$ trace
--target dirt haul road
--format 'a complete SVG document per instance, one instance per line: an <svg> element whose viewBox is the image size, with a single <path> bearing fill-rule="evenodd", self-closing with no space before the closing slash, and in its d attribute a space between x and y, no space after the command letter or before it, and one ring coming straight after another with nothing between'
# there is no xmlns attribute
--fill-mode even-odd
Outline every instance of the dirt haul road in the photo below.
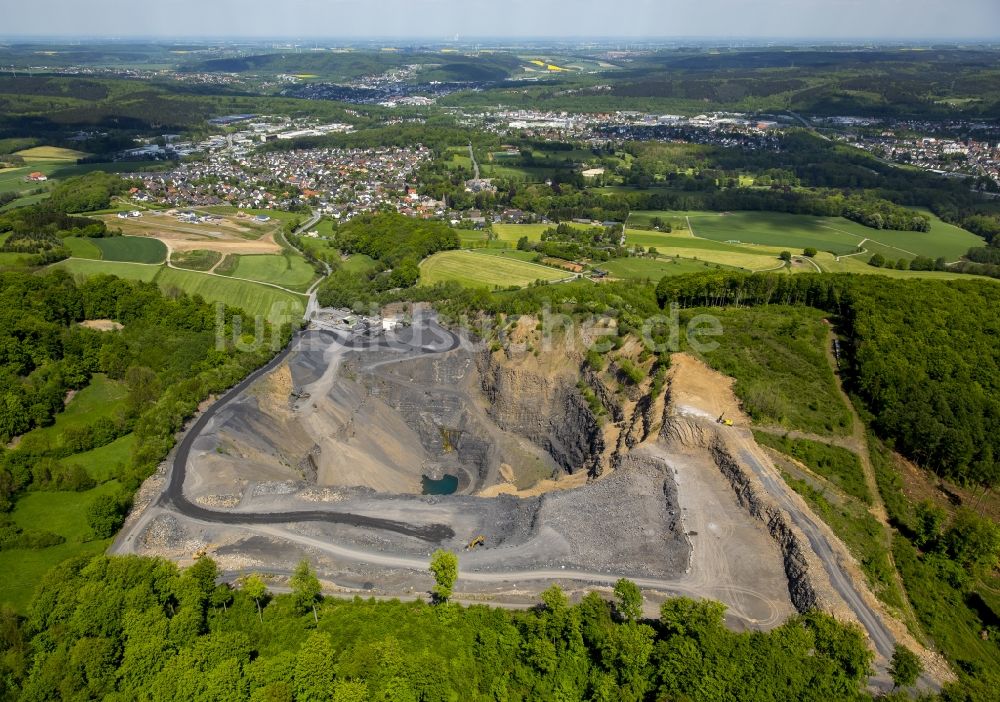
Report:
<svg viewBox="0 0 1000 702"><path fill-rule="evenodd" d="M187 431L178 446L166 488L159 501L160 506L169 507L181 514L200 521L244 525L318 521L385 530L436 543L455 535L450 527L443 524L413 525L374 517L328 510L306 510L271 513L240 513L206 509L193 503L185 496L183 487L187 476L192 445L217 413L259 379L281 365L304 337L301 332L294 337L289 345L266 365L256 371L226 393L202 414ZM458 347L459 337L439 326L427 324L419 345L412 345L413 336L398 338L394 344L382 339L361 338L327 331L321 333L333 338L345 348L372 347L394 350L407 354L444 353ZM139 524L134 524L131 529L121 531L111 551L123 550L133 540Z"/></svg>

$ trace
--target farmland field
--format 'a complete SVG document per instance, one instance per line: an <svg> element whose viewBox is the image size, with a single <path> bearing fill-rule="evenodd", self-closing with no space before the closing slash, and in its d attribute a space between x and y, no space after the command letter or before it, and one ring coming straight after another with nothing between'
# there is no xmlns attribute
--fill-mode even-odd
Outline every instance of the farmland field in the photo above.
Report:
<svg viewBox="0 0 1000 702"><path fill-rule="evenodd" d="M201 271L207 271L213 268L222 258L222 254L216 251L200 250L191 250L193 251L175 252L171 254L171 264L178 267L190 270Z"/></svg>
<svg viewBox="0 0 1000 702"><path fill-rule="evenodd" d="M281 255L241 255L236 257L237 261L230 275L236 278L242 278L275 284L294 289L305 290L316 276L315 269L300 255L287 254Z"/></svg>
<svg viewBox="0 0 1000 702"><path fill-rule="evenodd" d="M527 236L529 241L536 242L540 241L542 233L547 229L551 228L556 225L548 224L494 224L493 229L500 241L510 242L514 245L522 236Z"/></svg>
<svg viewBox="0 0 1000 702"><path fill-rule="evenodd" d="M102 259L102 253L100 248L95 244L93 239L82 237L70 237L63 240L63 244L69 249L73 257L86 259L97 260Z"/></svg>
<svg viewBox="0 0 1000 702"><path fill-rule="evenodd" d="M74 163L79 159L90 155L86 153L70 149L50 146L38 146L27 149L15 153L15 155L22 157L26 163L64 163L69 162Z"/></svg>
<svg viewBox="0 0 1000 702"><path fill-rule="evenodd" d="M113 261L151 264L156 263L161 263L166 259L167 247L160 241L155 239L139 237L122 236L94 239L93 243L101 250L101 258L106 261Z"/></svg>
<svg viewBox="0 0 1000 702"><path fill-rule="evenodd" d="M780 264L778 258L781 248L727 243L694 237L688 231L677 231L670 233L633 229L627 229L626 240L628 244L656 248L661 255L673 256L704 261L750 270L767 270L777 268Z"/></svg>
<svg viewBox="0 0 1000 702"><path fill-rule="evenodd" d="M489 288L527 285L537 280L557 281L567 278L569 274L553 268L514 259L503 259L467 251L448 251L433 255L421 264L421 285L432 285L439 282L456 281L464 285Z"/></svg>
<svg viewBox="0 0 1000 702"><path fill-rule="evenodd" d="M622 258L599 264L598 267L609 272L613 278L645 280L649 279L655 281L665 276L680 275L703 272L719 268L719 264L711 264L705 261L695 261L687 259L676 259L672 260L640 258Z"/></svg>
<svg viewBox="0 0 1000 702"><path fill-rule="evenodd" d="M734 241L799 250L810 247L840 255L854 253L861 242L876 231L842 218L822 218L805 215L765 212L737 212L729 214L706 214L690 217L691 231L695 236L723 242Z"/></svg>
<svg viewBox="0 0 1000 702"><path fill-rule="evenodd" d="M724 215L704 213L689 216L692 232L695 236L722 242L733 241L799 250L809 247L839 255L854 253L860 243L870 253L881 253L888 258L913 258L916 254L935 258L942 256L951 261L957 260L968 248L983 244L980 238L955 226L949 225L932 216L930 231L924 233L872 229L840 217L817 217L780 213L756 212L738 212Z"/></svg>
<svg viewBox="0 0 1000 702"><path fill-rule="evenodd" d="M299 319L305 311L305 297L254 283L201 273L168 268L163 268L155 280L162 289L177 288L191 294L199 294L206 300L212 302L221 301L228 305L241 308L250 315L264 317L273 322L289 321L288 317Z"/></svg>
<svg viewBox="0 0 1000 702"><path fill-rule="evenodd" d="M492 256L519 260L529 262L533 262L538 255L536 252L526 251L521 251L510 248L483 248L474 250L476 254L481 255Z"/></svg>
<svg viewBox="0 0 1000 702"><path fill-rule="evenodd" d="M868 254L851 257L842 257L838 260L830 254L825 252L820 252L814 259L824 271L835 273L839 272L863 274L877 274L897 278L926 278L942 280L968 279L975 278L981 280L998 280L996 279L949 272L900 270L885 268L876 268L867 264Z"/></svg>
<svg viewBox="0 0 1000 702"><path fill-rule="evenodd" d="M73 258L52 265L66 270L71 274L85 277L102 274L114 275L119 277L133 280L152 281L160 270L160 266L108 261L88 260L81 258Z"/></svg>
<svg viewBox="0 0 1000 702"><path fill-rule="evenodd" d="M963 229L945 222L929 212L924 211L931 219L931 230L925 233L892 231L886 230L873 232L872 239L884 245L896 247L920 255L936 258L942 255L949 262L957 261L970 248L984 245L983 239ZM865 248L870 248L866 242Z"/></svg>

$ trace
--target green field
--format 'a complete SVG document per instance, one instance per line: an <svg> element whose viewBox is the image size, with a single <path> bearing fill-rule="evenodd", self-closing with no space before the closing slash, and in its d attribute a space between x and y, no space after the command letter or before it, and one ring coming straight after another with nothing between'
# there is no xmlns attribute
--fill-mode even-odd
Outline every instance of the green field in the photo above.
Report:
<svg viewBox="0 0 1000 702"><path fill-rule="evenodd" d="M537 280L556 281L569 277L569 273L543 265L530 263L515 259L501 259L496 256L485 256L478 253L466 251L449 251L436 254L421 263L421 285L431 285L441 282L454 281L470 286L492 288L496 287L525 286Z"/></svg>
<svg viewBox="0 0 1000 702"><path fill-rule="evenodd" d="M957 273L930 271L914 271L883 268L876 268L867 264L869 256L867 254L853 257L842 257L838 260L830 254L825 252L820 252L814 259L819 266L825 271L834 273L841 272L861 274L874 274L897 278L925 278L943 280L971 279L986 280L996 280L996 279Z"/></svg>
<svg viewBox="0 0 1000 702"><path fill-rule="evenodd" d="M325 217L320 219L320 221L312 228L322 237L331 237L333 236L336 223L332 218Z"/></svg>
<svg viewBox="0 0 1000 702"><path fill-rule="evenodd" d="M301 255L287 253L279 255L242 255L236 256L236 265L231 269L227 269L227 274L237 278L242 278L275 284L292 289L305 291L316 276L315 270Z"/></svg>
<svg viewBox="0 0 1000 702"><path fill-rule="evenodd" d="M13 266L19 266L23 265L25 261L32 254L25 254L13 252L0 252L0 267Z"/></svg>
<svg viewBox="0 0 1000 702"><path fill-rule="evenodd" d="M110 261L155 264L164 262L168 251L164 243L156 239L143 237L122 236L94 239L94 243L101 251L103 260Z"/></svg>
<svg viewBox="0 0 1000 702"><path fill-rule="evenodd" d="M213 268L222 258L222 254L216 251L202 250L192 250L194 251L175 252L171 253L170 260L172 265L189 270L202 271L207 271Z"/></svg>
<svg viewBox="0 0 1000 702"><path fill-rule="evenodd" d="M46 186L46 183L25 182L25 177L30 173L38 171L48 175L56 170L59 166L52 164L42 166L28 166L4 169L0 169L0 192L17 191L21 191L38 188Z"/></svg>
<svg viewBox="0 0 1000 702"><path fill-rule="evenodd" d="M95 244L93 239L81 237L70 237L63 240L63 244L69 249L73 257L86 259L97 260L102 259L102 250Z"/></svg>
<svg viewBox="0 0 1000 702"><path fill-rule="evenodd" d="M786 248L795 252L810 247L840 255L854 253L860 245L871 254L880 253L891 259L904 258L911 259L917 255L935 258L942 256L951 261L957 260L968 248L982 244L982 240L969 232L945 223L932 215L931 230L927 233L875 230L840 217L822 217L766 212L735 212L726 214L712 213L691 214L689 219L692 231L695 236L720 242L738 242ZM676 217L676 213L663 213L664 219L671 215Z"/></svg>
<svg viewBox="0 0 1000 702"><path fill-rule="evenodd" d="M144 237L118 236L103 238L91 238L71 237L63 240L64 245L68 248L74 258L105 261L110 262L156 264L164 262L167 251L166 246L158 240Z"/></svg>
<svg viewBox="0 0 1000 702"><path fill-rule="evenodd" d="M128 434L106 445L86 452L73 455L62 460L62 464L80 464L93 479L100 483L119 477L119 464L126 465L129 461L135 442L134 434Z"/></svg>
<svg viewBox="0 0 1000 702"><path fill-rule="evenodd" d="M26 163L75 163L76 161L89 155L87 153L70 149L50 146L38 146L16 152L14 155L22 157Z"/></svg>
<svg viewBox="0 0 1000 702"><path fill-rule="evenodd" d="M699 239L685 230L667 233L629 228L626 233L626 243L633 246L640 245L649 248L656 248L661 255L704 261L747 270L771 270L781 266L778 256L782 249L777 247L735 244L730 244L709 239Z"/></svg>
<svg viewBox="0 0 1000 702"><path fill-rule="evenodd" d="M20 497L10 516L19 527L55 532L66 539L64 544L41 549L16 549L0 551L0 600L23 612L37 585L51 568L71 557L96 555L107 548L111 540L92 540L92 533L85 517L87 505L98 495L116 491L119 486L115 480L84 492L31 492Z"/></svg>
<svg viewBox="0 0 1000 702"><path fill-rule="evenodd" d="M696 261L682 258L670 260L641 258L624 258L596 264L597 267L608 271L613 278L640 280L648 280L656 281L666 276L681 275L702 272L719 268L719 264L711 264L706 261Z"/></svg>
<svg viewBox="0 0 1000 702"><path fill-rule="evenodd" d="M120 486L116 481L110 481L92 489L82 492L61 491L57 492L29 492L18 499L14 510L11 515L14 521L23 528L44 529L64 536L68 542L80 542L91 537L91 531L86 522L86 506L96 495L112 493Z"/></svg>
<svg viewBox="0 0 1000 702"><path fill-rule="evenodd" d="M155 280L163 290L175 288L191 294L198 294L211 303L220 301L228 305L241 308L247 313L254 316L262 316L273 322L291 321L301 318L304 313L306 300L304 296L289 293L275 288L244 281L190 271L186 271L163 267Z"/></svg>
<svg viewBox="0 0 1000 702"><path fill-rule="evenodd" d="M460 229L455 231L457 231L462 248L472 248L478 245L482 245L488 242L486 231Z"/></svg>
<svg viewBox="0 0 1000 702"><path fill-rule="evenodd" d="M558 226L554 224L493 224L493 230L499 241L510 242L513 246L522 237L527 236L529 241L536 242L540 241L542 233L548 229Z"/></svg>
<svg viewBox="0 0 1000 702"><path fill-rule="evenodd" d="M37 550L15 549L0 551L0 602L7 603L19 612L24 613L37 586L47 572L60 563L68 559L80 556L88 557L97 555L105 550L112 541L108 540L79 543L67 542L59 545ZM67 493L74 495L90 493ZM85 509L85 504L80 504L80 508Z"/></svg>
<svg viewBox="0 0 1000 702"><path fill-rule="evenodd" d="M162 266L105 261L89 260L78 258L72 258L55 264L51 267L62 268L75 275L80 275L85 277L102 274L114 275L123 278L148 282L155 279Z"/></svg>
<svg viewBox="0 0 1000 702"><path fill-rule="evenodd" d="M942 255L949 262L957 261L972 247L984 246L984 240L972 233L943 221L928 211L920 210L930 217L931 226L930 231L925 233L892 231L886 230L873 232L872 239L884 245L903 249L914 254L936 258ZM869 248L867 242L864 248Z"/></svg>
<svg viewBox="0 0 1000 702"><path fill-rule="evenodd" d="M368 256L363 254L354 254L341 263L344 270L360 274L367 274L379 268L380 264Z"/></svg>
<svg viewBox="0 0 1000 702"><path fill-rule="evenodd" d="M128 393L123 383L109 379L104 374L94 374L87 386L75 394L62 412L56 415L55 422L51 426L35 428L21 439L25 442L43 441L55 444L59 443L60 435L67 429L74 429L91 424L97 419L105 417L110 418L115 416Z"/></svg>
<svg viewBox="0 0 1000 702"><path fill-rule="evenodd" d="M522 251L511 248L492 248L479 248L475 249L475 253L479 255L493 256L524 261L529 262L533 262L540 254L530 251Z"/></svg>

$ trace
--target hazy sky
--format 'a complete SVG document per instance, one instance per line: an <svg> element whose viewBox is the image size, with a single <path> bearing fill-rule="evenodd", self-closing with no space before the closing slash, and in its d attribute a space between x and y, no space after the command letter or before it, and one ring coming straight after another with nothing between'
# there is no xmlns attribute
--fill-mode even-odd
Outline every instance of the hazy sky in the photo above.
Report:
<svg viewBox="0 0 1000 702"><path fill-rule="evenodd" d="M148 37L404 37L446 39L457 37L738 37L835 39L846 38L914 38L929 39L1000 38L1000 0L153 0L147 3L140 0L0 0L0 35Z"/></svg>

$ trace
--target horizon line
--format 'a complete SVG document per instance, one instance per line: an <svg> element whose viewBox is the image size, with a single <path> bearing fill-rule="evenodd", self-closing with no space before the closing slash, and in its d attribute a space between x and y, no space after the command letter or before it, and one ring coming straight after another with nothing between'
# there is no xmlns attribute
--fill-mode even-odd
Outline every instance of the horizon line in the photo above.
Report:
<svg viewBox="0 0 1000 702"><path fill-rule="evenodd" d="M795 44L833 44L852 45L876 43L927 45L933 44L1000 43L1000 35L989 36L899 37L859 36L819 37L784 35L765 36L727 35L606 35L471 35L450 37L430 35L359 35L353 36L291 35L162 35L42 34L17 33L13 34L0 34L0 41L58 41L91 42L97 41L158 43L163 42L189 42L238 41L254 43L280 41L365 43L386 41L446 44L457 44L486 41L513 42L608 43L719 42L769 43L780 42Z"/></svg>

